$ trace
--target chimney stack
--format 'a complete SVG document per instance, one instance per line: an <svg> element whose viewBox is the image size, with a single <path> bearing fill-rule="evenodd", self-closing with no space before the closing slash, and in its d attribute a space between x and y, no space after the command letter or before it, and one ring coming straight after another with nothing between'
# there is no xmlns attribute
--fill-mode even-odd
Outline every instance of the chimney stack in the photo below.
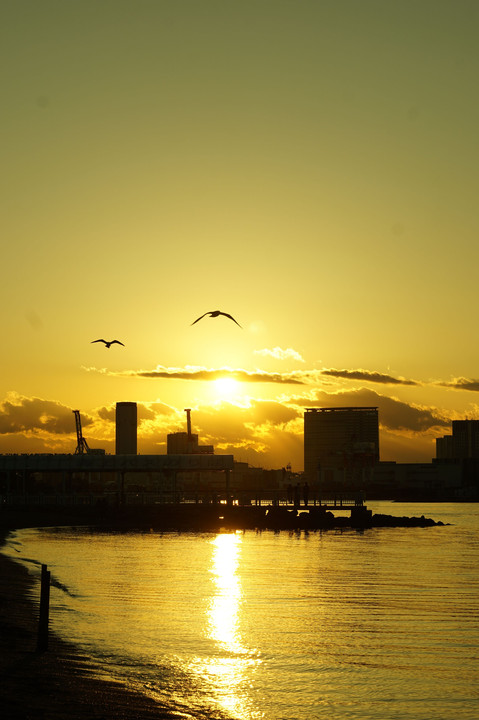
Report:
<svg viewBox="0 0 479 720"><path fill-rule="evenodd" d="M188 440L191 440L191 434L192 436L191 429L191 409L187 408L189 409L185 409L185 411L187 414L187 426Z"/></svg>

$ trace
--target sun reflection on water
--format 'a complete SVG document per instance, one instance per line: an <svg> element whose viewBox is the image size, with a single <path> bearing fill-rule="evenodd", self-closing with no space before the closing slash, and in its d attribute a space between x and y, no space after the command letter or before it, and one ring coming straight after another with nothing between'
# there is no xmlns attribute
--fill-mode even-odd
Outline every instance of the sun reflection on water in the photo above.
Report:
<svg viewBox="0 0 479 720"><path fill-rule="evenodd" d="M211 570L216 587L216 595L212 597L209 612L209 637L217 642L222 649L235 653L247 653L247 649L242 645L240 632L238 616L242 593L239 579L237 575L238 558L240 553L242 536L238 534L220 534L213 541L214 550Z"/></svg>
<svg viewBox="0 0 479 720"><path fill-rule="evenodd" d="M216 645L216 651L207 658L202 658L199 665L196 669L209 683L216 701L233 717L239 720L255 720L263 717L263 713L256 710L248 693L253 668L261 662L256 651L245 646L241 636L240 617L242 594L241 582L237 572L241 552L242 534L219 534L211 541L213 552L210 572L213 580L213 592L207 612L206 636Z"/></svg>

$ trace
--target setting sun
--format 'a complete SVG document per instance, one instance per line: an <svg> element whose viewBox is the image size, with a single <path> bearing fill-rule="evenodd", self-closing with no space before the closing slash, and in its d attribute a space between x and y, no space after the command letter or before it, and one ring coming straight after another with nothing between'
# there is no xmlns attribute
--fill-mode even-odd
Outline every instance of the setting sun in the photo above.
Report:
<svg viewBox="0 0 479 720"><path fill-rule="evenodd" d="M230 399L234 396L238 394L240 389L240 382L233 378L229 377L222 377L214 381L214 386L215 394L222 399Z"/></svg>
<svg viewBox="0 0 479 720"><path fill-rule="evenodd" d="M291 464L299 473L304 467L303 417L305 407L378 406L381 429L381 461L430 463L436 452L436 438L448 434L454 419L479 417L477 370L479 340L472 331L469 309L478 305L479 220L474 189L478 185L477 93L471 92L479 72L478 2L441 0L419 2L243 2L123 0L117 3L21 1L1 4L4 62L0 132L8 151L1 158L3 215L2 335L6 339L0 376L0 453L72 454L78 446L73 411L80 410L88 445L109 454L115 453L115 405L124 401L138 403L138 452L163 455L169 434L184 428L184 407L194 408L195 432L217 450L246 448L240 459L271 470ZM70 320L79 314L78 290L103 286L114 276L115 291L81 293L82 324ZM443 296L447 286L447 303L439 310L431 299Z"/></svg>
<svg viewBox="0 0 479 720"><path fill-rule="evenodd" d="M479 0L11 0L0 0L2 107L0 115L2 212L0 415L0 666L7 678L0 691L3 718L248 720L478 720L479 338L473 321L479 302L478 130Z"/></svg>

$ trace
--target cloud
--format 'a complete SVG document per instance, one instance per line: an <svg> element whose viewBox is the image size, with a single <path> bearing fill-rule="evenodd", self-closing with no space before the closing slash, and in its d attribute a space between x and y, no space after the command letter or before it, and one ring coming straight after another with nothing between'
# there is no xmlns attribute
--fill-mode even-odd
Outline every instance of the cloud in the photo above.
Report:
<svg viewBox="0 0 479 720"><path fill-rule="evenodd" d="M322 375L345 379L358 380L376 383L386 384L401 385L416 386L421 384L419 382L402 378L396 378L392 376L374 371L369 371L361 369L355 370L351 370L323 369L321 372Z"/></svg>
<svg viewBox="0 0 479 720"><path fill-rule="evenodd" d="M251 400L248 405L240 406L225 402L212 406L199 407L193 410L191 416L193 431L199 434L201 444L212 444L217 452L234 454L236 460L264 467L282 467L291 462L298 469L303 463L303 428L302 409L276 401Z"/></svg>
<svg viewBox="0 0 479 720"><path fill-rule="evenodd" d="M375 371L370 371L362 369L354 370L322 369L321 375L340 379L353 380L383 384L410 386L419 386L432 385L456 390L460 390L474 392L479 392L479 379L470 379L462 377L454 378L449 382L444 381L424 382L408 379L401 377L395 377Z"/></svg>
<svg viewBox="0 0 479 720"><path fill-rule="evenodd" d="M305 407L375 406L379 412L381 459L403 462L421 461L428 462L434 455L434 439L449 431L452 415L434 407L407 402L366 387L336 390L303 382L308 373L298 373L298 383L286 393L286 386L282 384L281 395L274 399L250 399L241 405L226 401L192 406L191 419L193 432L198 434L200 445L213 445L217 453L233 454L236 460L267 468L278 468L290 463L296 471L303 467L303 416ZM34 397L30 398L11 393L0 405L0 452L74 452L76 446L75 425L72 409L58 402ZM138 403L138 451L143 454L165 453L167 433L187 430L184 409L170 406L158 399L149 403ZM115 403L81 412L83 431L90 448L102 448L109 452L115 452ZM189 372L188 379L197 379L197 373L205 373L209 380L217 378L203 368L184 368L179 373ZM174 378L178 370L169 368Z"/></svg>
<svg viewBox="0 0 479 720"><path fill-rule="evenodd" d="M267 349L255 350L254 353L258 355L265 356L269 356L279 360L292 359L296 360L300 362L305 362L302 356L292 348L283 349L279 347L275 347L271 349Z"/></svg>
<svg viewBox="0 0 479 720"><path fill-rule="evenodd" d="M105 368L88 367L82 366L85 371L111 376L130 377L138 377L158 379L175 379L201 381L213 381L221 378L230 377L242 382L302 385L313 385L322 381L326 385L326 378L334 378L340 380L351 380L386 385L417 387L424 387L428 385L472 392L479 392L479 380L459 377L448 382L442 381L434 381L426 382L394 376L376 371L361 369L354 370L329 368L318 370L314 369L279 373L265 371L258 369L251 371L226 367L216 369L192 366L186 366L182 368L168 368L158 365L154 370L136 370L112 371ZM296 353L292 349L283 350L279 349L254 351L258 354L271 355L277 350L284 354L289 352ZM302 358L298 355L297 359Z"/></svg>
<svg viewBox="0 0 479 720"><path fill-rule="evenodd" d="M0 435L12 433L33 432L40 431L55 435L75 432L75 421L71 409L60 403L35 397L29 398L12 393L10 393L7 398L0 406ZM86 426L92 422L90 416L82 414L82 425Z"/></svg>
<svg viewBox="0 0 479 720"><path fill-rule="evenodd" d="M173 408L159 401L155 401L150 403L137 403L137 416L139 423L151 420L161 415L170 416L174 415L177 411ZM97 409L96 413L100 419L104 420L111 423L115 423L116 417L116 403L109 406L103 406Z"/></svg>
<svg viewBox="0 0 479 720"><path fill-rule="evenodd" d="M276 373L259 370L253 371L247 371L243 369L236 369L225 367L217 369L210 369L202 367L188 366L184 368L167 368L159 365L153 370L109 371L105 369L98 370L92 367L84 369L90 372L96 372L112 376L121 376L160 379L174 379L204 381L212 381L227 377L243 382L260 383L294 384L303 385L307 383L308 378L312 377L313 373L296 372Z"/></svg>
<svg viewBox="0 0 479 720"><path fill-rule="evenodd" d="M328 393L321 391L317 391L306 398L296 398L297 403L306 407L330 407L361 406L378 407L379 420L382 427L398 431L423 432L437 428L450 427L451 419L435 408L418 405L410 404L389 396L383 395L366 388L361 388L357 390L333 393Z"/></svg>
<svg viewBox="0 0 479 720"><path fill-rule="evenodd" d="M464 390L474 392L479 392L479 380L475 379L470 379L459 377L461 378L455 378L449 382L441 382L435 383L442 387L454 389L459 390Z"/></svg>

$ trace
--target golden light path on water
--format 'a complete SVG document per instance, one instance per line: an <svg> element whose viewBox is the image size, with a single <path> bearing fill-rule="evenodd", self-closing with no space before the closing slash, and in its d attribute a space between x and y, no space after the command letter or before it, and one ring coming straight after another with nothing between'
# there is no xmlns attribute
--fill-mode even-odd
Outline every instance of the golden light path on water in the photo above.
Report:
<svg viewBox="0 0 479 720"><path fill-rule="evenodd" d="M208 679L216 700L229 715L240 720L255 720L263 717L263 713L255 709L247 692L251 679L252 666L257 665L261 662L256 651L243 645L240 628L240 615L242 599L241 581L238 575L238 565L241 552L242 536L239 532L235 534L219 534L211 541L212 549L211 572L214 588L207 613L206 633L208 638L214 641L218 651L217 655L203 659L194 670Z"/></svg>

